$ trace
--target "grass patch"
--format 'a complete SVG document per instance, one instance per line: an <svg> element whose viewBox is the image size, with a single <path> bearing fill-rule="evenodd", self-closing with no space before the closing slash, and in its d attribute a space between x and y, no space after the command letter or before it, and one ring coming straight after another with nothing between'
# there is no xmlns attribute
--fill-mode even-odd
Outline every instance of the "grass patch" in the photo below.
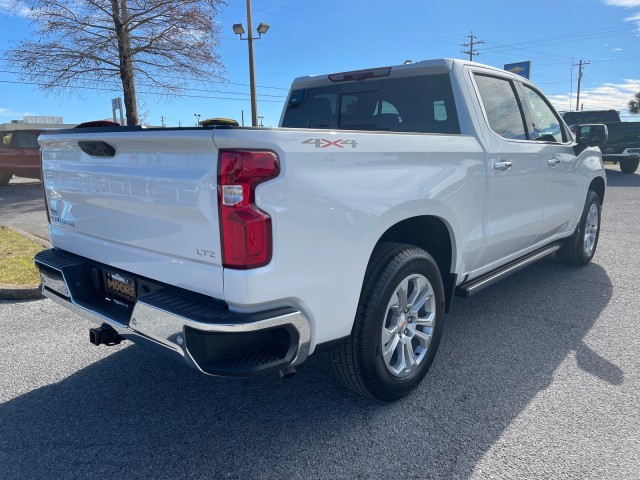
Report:
<svg viewBox="0 0 640 480"><path fill-rule="evenodd" d="M35 287L39 285L40 279L38 271L34 264L33 258L35 254L43 250L44 247L4 227L0 227L0 284L4 284L19 287Z"/></svg>

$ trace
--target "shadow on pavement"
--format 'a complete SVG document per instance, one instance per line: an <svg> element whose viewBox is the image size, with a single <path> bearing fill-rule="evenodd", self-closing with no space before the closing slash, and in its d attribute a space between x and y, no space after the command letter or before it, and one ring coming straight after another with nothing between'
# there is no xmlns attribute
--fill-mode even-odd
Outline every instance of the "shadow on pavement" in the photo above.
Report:
<svg viewBox="0 0 640 480"><path fill-rule="evenodd" d="M640 187L640 167L637 172L632 174L622 173L620 170L606 169L607 183L607 187Z"/></svg>
<svg viewBox="0 0 640 480"><path fill-rule="evenodd" d="M7 186L0 187L0 196L2 196L2 206L17 205L24 204L30 206L34 205L39 207L44 211L44 194L42 186L40 182L36 184L27 184L23 183L19 184L10 184Z"/></svg>
<svg viewBox="0 0 640 480"><path fill-rule="evenodd" d="M322 478L469 477L475 465L541 389L548 387L558 366L573 353L580 368L614 386L625 382L621 370L590 350L582 340L612 297L612 285L604 269L595 263L580 269L567 268L548 258L472 298L455 300L435 364L418 391L393 405L375 403L347 392L333 379L326 356L313 356L291 380L282 381L273 376L234 380L208 378L136 346L119 351L56 384L27 393L0 406L0 458L6 478L88 477L99 478Z"/></svg>

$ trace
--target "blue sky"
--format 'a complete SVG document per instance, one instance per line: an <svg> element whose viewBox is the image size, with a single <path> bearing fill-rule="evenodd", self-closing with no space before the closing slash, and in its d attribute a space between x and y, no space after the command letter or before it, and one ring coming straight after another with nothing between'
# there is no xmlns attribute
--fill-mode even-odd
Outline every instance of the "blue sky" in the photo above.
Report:
<svg viewBox="0 0 640 480"><path fill-rule="evenodd" d="M390 0L314 1L308 0L253 0L253 23L267 22L272 28L255 45L256 83L258 87L258 114L263 117L264 126L276 126L291 81L298 76L328 73L399 64L408 59L415 61L442 57L465 58L460 44L467 43L470 32L485 43L479 45L477 61L499 67L507 63L531 60L531 79L548 95L559 110L575 109L578 68L574 65L581 59L590 62L584 69L581 90L583 109L616 108L626 115L626 103L640 88L640 0L588 0L520 2L491 0L475 1ZM221 26L221 45L219 51L225 65L227 83L195 84L179 98L162 98L139 86L141 110L147 124L159 125L163 115L167 126L194 125L196 113L203 117L230 117L240 121L243 110L246 124L251 124L247 44L232 33L232 24L242 22L246 26L246 0L229 0L217 18ZM87 90L80 99L76 94L47 95L35 86L21 83L17 74L0 64L0 124L29 115L61 115L68 124L111 117L111 100L118 92ZM8 5L11 0L0 0L0 44L3 49L31 36L28 22Z"/></svg>

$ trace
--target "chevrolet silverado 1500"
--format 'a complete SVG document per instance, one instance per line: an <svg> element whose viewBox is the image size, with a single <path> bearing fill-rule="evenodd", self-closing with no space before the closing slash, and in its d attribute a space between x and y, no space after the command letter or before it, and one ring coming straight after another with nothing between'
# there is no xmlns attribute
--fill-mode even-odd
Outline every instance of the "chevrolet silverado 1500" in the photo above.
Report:
<svg viewBox="0 0 640 480"><path fill-rule="evenodd" d="M115 344L127 338L168 354L208 375L237 376L273 371L289 376L311 354L328 350L338 377L354 391L388 402L403 397L418 385L433 362L442 333L446 312L454 295L468 296L536 260L552 253L567 264L584 265L591 261L597 246L606 179L598 143L606 139L606 128L592 125L576 139L539 89L520 76L476 63L448 59L295 79L278 128L221 127L143 130L137 127L79 129L47 133L40 137L50 236L54 248L36 255L44 295L95 322L89 337L94 344Z"/></svg>

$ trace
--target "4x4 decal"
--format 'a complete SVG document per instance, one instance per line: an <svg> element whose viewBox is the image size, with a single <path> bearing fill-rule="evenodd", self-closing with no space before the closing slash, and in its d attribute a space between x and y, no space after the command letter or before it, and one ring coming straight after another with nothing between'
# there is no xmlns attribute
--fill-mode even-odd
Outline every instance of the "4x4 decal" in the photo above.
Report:
<svg viewBox="0 0 640 480"><path fill-rule="evenodd" d="M343 148L347 145L351 145L352 148L356 148L358 144L357 140L349 139L343 139L331 140L319 138L313 138L300 142L303 144L311 144L315 146L315 148L325 148L332 147Z"/></svg>

